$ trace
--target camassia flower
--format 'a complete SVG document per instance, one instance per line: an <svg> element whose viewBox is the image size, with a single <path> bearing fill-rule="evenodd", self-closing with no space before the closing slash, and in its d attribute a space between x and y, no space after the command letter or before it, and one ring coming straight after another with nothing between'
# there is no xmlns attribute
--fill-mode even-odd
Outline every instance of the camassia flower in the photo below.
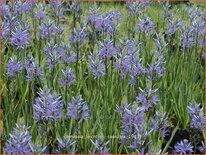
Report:
<svg viewBox="0 0 206 155"><path fill-rule="evenodd" d="M182 49L180 50L184 51L184 50L189 48L190 47L194 44L194 40L193 35L190 30L186 27L183 27L181 33L181 37Z"/></svg>
<svg viewBox="0 0 206 155"><path fill-rule="evenodd" d="M2 37L5 38L8 36L10 29L11 25L10 27L10 21L9 21L5 19L4 19L2 23L2 29L3 27L2 33Z"/></svg>
<svg viewBox="0 0 206 155"><path fill-rule="evenodd" d="M69 8L71 8L69 10L73 13L81 14L82 12L82 7L81 2L72 2L70 6L69 4Z"/></svg>
<svg viewBox="0 0 206 155"><path fill-rule="evenodd" d="M146 33L150 31L154 28L154 24L153 23L150 19L149 17L144 17L141 19L139 19L138 26L138 31L140 31L144 33Z"/></svg>
<svg viewBox="0 0 206 155"><path fill-rule="evenodd" d="M44 12L42 11L38 11L37 13L36 11L35 18L36 19L44 21L46 18L46 16Z"/></svg>
<svg viewBox="0 0 206 155"><path fill-rule="evenodd" d="M59 51L58 51L59 49L57 45L52 43L48 43L45 47L44 50L44 54L46 58L46 63L48 68L50 69L54 68L57 64L60 64L60 58L61 56Z"/></svg>
<svg viewBox="0 0 206 155"><path fill-rule="evenodd" d="M162 77L164 72L165 72L165 70L164 63L165 65L164 57L160 54L162 53L158 53L158 57L157 59L153 64L149 65L147 69L146 68L146 73L148 74L148 78L151 82L154 78L155 77L160 78Z"/></svg>
<svg viewBox="0 0 206 155"><path fill-rule="evenodd" d="M124 55L119 55L119 57L114 64L114 66L120 73L121 77L126 77L127 73L130 71L132 63L132 60L130 55L126 55L122 56Z"/></svg>
<svg viewBox="0 0 206 155"><path fill-rule="evenodd" d="M62 75L59 80L59 84L63 87L70 86L70 85L75 83L76 82L74 73L73 72L71 68L69 68L65 70L62 70Z"/></svg>
<svg viewBox="0 0 206 155"><path fill-rule="evenodd" d="M150 5L152 1L153 0L139 0L140 9L141 8L148 8Z"/></svg>
<svg viewBox="0 0 206 155"><path fill-rule="evenodd" d="M149 129L148 130L148 126L144 123L143 119L145 112L143 108L136 105L125 104L125 105L121 107L117 106L117 112L119 112L121 116L121 125L122 129L120 143L129 149L137 151L138 150L143 153L150 152L150 150L148 150L150 147L150 143L147 139L150 134L153 130L153 128Z"/></svg>
<svg viewBox="0 0 206 155"><path fill-rule="evenodd" d="M199 21L193 20L190 27L190 30L193 35L194 39L197 41L200 46L204 46L204 41L205 43L204 38L204 28L205 22L204 18Z"/></svg>
<svg viewBox="0 0 206 155"><path fill-rule="evenodd" d="M41 154L46 153L47 146L46 146L42 148L40 144L36 144L30 143L30 147L32 154Z"/></svg>
<svg viewBox="0 0 206 155"><path fill-rule="evenodd" d="M73 97L71 102L68 104L67 111L67 116L68 118L72 118L76 120L82 119L85 120L89 117L88 108L88 107L85 101L84 102L80 94L79 96L78 96L74 97Z"/></svg>
<svg viewBox="0 0 206 155"><path fill-rule="evenodd" d="M10 58L9 62L8 60L7 69L7 74L9 78L13 77L22 70L21 63L17 61L13 58Z"/></svg>
<svg viewBox="0 0 206 155"><path fill-rule="evenodd" d="M62 34L64 30L61 26L58 26L54 24L52 26L52 31L55 36L58 36Z"/></svg>
<svg viewBox="0 0 206 155"><path fill-rule="evenodd" d="M95 24L96 26L96 21L99 16L102 15L100 13L100 9L101 8L97 7L97 5L93 5L95 6L91 6L88 11L87 16L87 22L91 24L92 25L94 26L92 27L96 27Z"/></svg>
<svg viewBox="0 0 206 155"><path fill-rule="evenodd" d="M9 16L10 12L10 7L5 3L7 2L2 2L2 15L3 17L8 16Z"/></svg>
<svg viewBox="0 0 206 155"><path fill-rule="evenodd" d="M132 69L130 71L130 79L129 83L132 85L135 85L136 81L138 80L139 76L145 74L145 69L143 67L141 60L137 59L134 59L132 65Z"/></svg>
<svg viewBox="0 0 206 155"><path fill-rule="evenodd" d="M34 117L35 121L38 122L48 122L49 120L54 121L60 119L62 110L62 106L61 97L62 96L52 95L49 89L43 89L45 90L40 89L40 91L36 93L40 96L35 99L35 104L33 105Z"/></svg>
<svg viewBox="0 0 206 155"><path fill-rule="evenodd" d="M151 148L150 145L151 142L147 140L148 136L152 133L153 129L152 128L148 130L147 127L147 125L143 124L142 125L138 127L137 125L134 125L133 134L130 136L133 136L130 141L129 144L128 148L136 150L140 150L141 148L141 153L146 154L148 151L149 153Z"/></svg>
<svg viewBox="0 0 206 155"><path fill-rule="evenodd" d="M166 113L161 113L156 111L155 114L155 116L151 119L150 124L151 126L154 130L155 131L159 132L161 136L165 137L168 133L169 132L168 130L169 124L167 120Z"/></svg>
<svg viewBox="0 0 206 155"><path fill-rule="evenodd" d="M19 124L21 125L16 124L16 126L14 130L10 135L10 137L7 141L5 145L5 152L8 154L30 154L32 153L30 147L31 137L28 130L29 128L28 129L25 125Z"/></svg>
<svg viewBox="0 0 206 155"><path fill-rule="evenodd" d="M149 109L150 108L154 105L158 103L158 95L157 97L156 93L158 89L154 89L154 90L149 87L148 87L146 91L145 91L141 89L140 89L141 91L136 98L136 99L141 106L145 111L148 111Z"/></svg>
<svg viewBox="0 0 206 155"><path fill-rule="evenodd" d="M69 138L71 137L65 136L62 138L57 138L58 144L58 150L57 148L56 153L60 154L62 153L66 153L70 154L75 153L74 145L76 142L77 141L73 141Z"/></svg>
<svg viewBox="0 0 206 155"><path fill-rule="evenodd" d="M94 153L99 154L109 154L109 149L107 148L107 144L108 145L110 141L108 141L104 143L103 144L103 139L102 138L98 138L98 139L94 141L91 139L90 140L94 146L95 148L91 151L89 151L93 154L96 154Z"/></svg>
<svg viewBox="0 0 206 155"><path fill-rule="evenodd" d="M63 42L60 47L58 47L57 51L58 49L59 53L60 57L66 65L67 63L69 64L75 62L76 62L76 60L77 54L71 50L71 46L69 44L67 45Z"/></svg>
<svg viewBox="0 0 206 155"><path fill-rule="evenodd" d="M92 28L99 32L104 32L105 34L112 35L114 31L118 26L119 23L122 18L122 17L119 11L115 10L111 10L105 13L100 14L99 8L95 7L94 8L90 8L89 12L88 10L88 15L87 22L91 24Z"/></svg>
<svg viewBox="0 0 206 155"><path fill-rule="evenodd" d="M194 103L190 103L187 108L189 116L191 120L190 125L191 128L197 129L201 131L204 131L205 127L205 121L206 119L203 112L203 108L200 108L200 104Z"/></svg>
<svg viewBox="0 0 206 155"><path fill-rule="evenodd" d="M31 10L33 3L33 2L26 1L24 2L18 2L18 1L14 3L14 10L15 14L19 14L18 15L20 14L29 13Z"/></svg>
<svg viewBox="0 0 206 155"><path fill-rule="evenodd" d="M28 42L30 38L30 34L29 34L27 29L23 29L21 28L17 29L16 27L15 31L12 32L12 37L11 35L10 41L11 45L16 46L18 48L23 48L27 43L28 45Z"/></svg>
<svg viewBox="0 0 206 155"><path fill-rule="evenodd" d="M49 3L51 6L53 11L58 18L62 16L64 11L61 6L62 6L62 3L64 3L59 0L50 0Z"/></svg>
<svg viewBox="0 0 206 155"><path fill-rule="evenodd" d="M40 27L39 25L39 31L37 33L38 37L42 39L48 39L52 36L53 28L53 23L50 21L46 22L41 23Z"/></svg>
<svg viewBox="0 0 206 155"><path fill-rule="evenodd" d="M144 111L142 108L135 106L131 107L127 105L124 108L122 115L122 120L121 120L123 131L122 129L121 138L122 136L120 143L123 145L128 147L129 149L134 150L138 149L139 151L140 147L142 149L148 148L150 143L146 140L148 136L152 131L154 129L149 129L149 131L143 121ZM142 150L144 152L149 150Z"/></svg>
<svg viewBox="0 0 206 155"><path fill-rule="evenodd" d="M43 80L42 69L41 67L37 67L36 65L33 57L27 57L25 64L26 74L27 74L26 76L26 80L31 81L32 81L36 78L40 78L38 79Z"/></svg>
<svg viewBox="0 0 206 155"><path fill-rule="evenodd" d="M138 15L142 12L140 12L140 8L139 3L135 2L126 2L126 5L125 3L127 10L128 8L128 13L130 16L134 15Z"/></svg>
<svg viewBox="0 0 206 155"><path fill-rule="evenodd" d="M176 33L181 25L181 21L179 20L170 20L167 26L167 34L170 36L174 34L175 34L175 31Z"/></svg>
<svg viewBox="0 0 206 155"><path fill-rule="evenodd" d="M179 142L174 146L175 148L175 153L184 154L191 154L193 151L193 147L189 141L185 139L184 140Z"/></svg>
<svg viewBox="0 0 206 155"><path fill-rule="evenodd" d="M69 38L70 43L73 44L79 43L83 43L86 39L87 33L86 35L85 27L84 27L80 29L75 29L75 27Z"/></svg>
<svg viewBox="0 0 206 155"><path fill-rule="evenodd" d="M107 38L108 39L103 40L105 41L99 43L99 54L98 54L100 59L106 58L109 59L115 55L115 49L113 45L113 40L111 40Z"/></svg>
<svg viewBox="0 0 206 155"><path fill-rule="evenodd" d="M95 53L90 53L90 55L88 57L88 69L90 73L91 71L92 75L93 73L94 79L101 77L103 77L105 74L105 69L104 65L101 60L98 60L100 59L95 57L97 57Z"/></svg>

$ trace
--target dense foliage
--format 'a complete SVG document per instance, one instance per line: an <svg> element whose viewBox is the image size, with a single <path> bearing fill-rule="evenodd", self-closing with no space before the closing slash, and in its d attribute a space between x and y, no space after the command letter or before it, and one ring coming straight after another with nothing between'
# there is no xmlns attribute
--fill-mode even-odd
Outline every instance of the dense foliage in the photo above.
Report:
<svg viewBox="0 0 206 155"><path fill-rule="evenodd" d="M9 154L50 153L94 153L98 154L119 153L136 153L140 154L151 153L161 154L166 153L178 153L182 154L204 152L204 137L203 133L205 125L204 106L204 30L205 21L203 7L198 4L169 4L165 2L148 2L150 1L120 3L116 2L112 3L64 2L51 0L47 2L24 1L3 3L2 13L3 17L3 50L2 54L3 105L4 152ZM192 135L187 139L182 138L172 146L176 131L186 130Z"/></svg>

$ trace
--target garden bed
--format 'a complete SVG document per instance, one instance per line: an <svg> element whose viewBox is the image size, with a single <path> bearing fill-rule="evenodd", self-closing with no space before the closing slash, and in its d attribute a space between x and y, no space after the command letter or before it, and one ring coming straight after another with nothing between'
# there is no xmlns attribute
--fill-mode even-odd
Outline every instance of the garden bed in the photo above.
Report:
<svg viewBox="0 0 206 155"><path fill-rule="evenodd" d="M12 154L45 154L69 154L73 153L80 154L166 154L204 154L205 127L204 100L204 42L204 4L182 3L150 2L152 1L140 2L63 2L53 0L48 2L11 2L3 3L3 25L2 72L3 144L1 153Z"/></svg>

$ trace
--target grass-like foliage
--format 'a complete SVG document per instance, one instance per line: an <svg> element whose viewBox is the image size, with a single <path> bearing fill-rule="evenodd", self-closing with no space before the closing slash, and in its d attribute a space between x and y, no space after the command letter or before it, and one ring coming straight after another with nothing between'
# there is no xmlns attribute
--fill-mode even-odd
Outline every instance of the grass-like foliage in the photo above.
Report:
<svg viewBox="0 0 206 155"><path fill-rule="evenodd" d="M178 153L183 154L204 152L204 135L205 117L203 112L204 106L204 42L204 8L203 4L180 3L170 4L164 1L158 2L143 1L137 2L116 2L110 3L102 2L62 2L52 0L48 2L25 1L11 2L4 2L2 10L3 26L2 81L3 131L4 153L28 154L33 153L87 153L106 154L111 153L115 154L136 153L140 154L153 153ZM189 133L188 137L178 136L181 132Z"/></svg>

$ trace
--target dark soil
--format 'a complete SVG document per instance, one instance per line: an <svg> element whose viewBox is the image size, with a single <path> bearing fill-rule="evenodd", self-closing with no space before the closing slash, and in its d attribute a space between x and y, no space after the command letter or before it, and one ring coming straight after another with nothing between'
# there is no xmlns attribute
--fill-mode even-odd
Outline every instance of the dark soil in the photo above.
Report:
<svg viewBox="0 0 206 155"><path fill-rule="evenodd" d="M204 138L202 132L192 129L186 130L179 129L174 136L173 139L170 144L167 150L167 153L170 154L174 154L174 148L175 144L185 139L186 139L194 146L193 149L193 153L191 154L203 154L205 153L201 153L198 149L199 146L202 146L201 141L205 142L204 141ZM163 150L169 140L172 134L172 130L165 138L163 145L162 144L162 148Z"/></svg>

